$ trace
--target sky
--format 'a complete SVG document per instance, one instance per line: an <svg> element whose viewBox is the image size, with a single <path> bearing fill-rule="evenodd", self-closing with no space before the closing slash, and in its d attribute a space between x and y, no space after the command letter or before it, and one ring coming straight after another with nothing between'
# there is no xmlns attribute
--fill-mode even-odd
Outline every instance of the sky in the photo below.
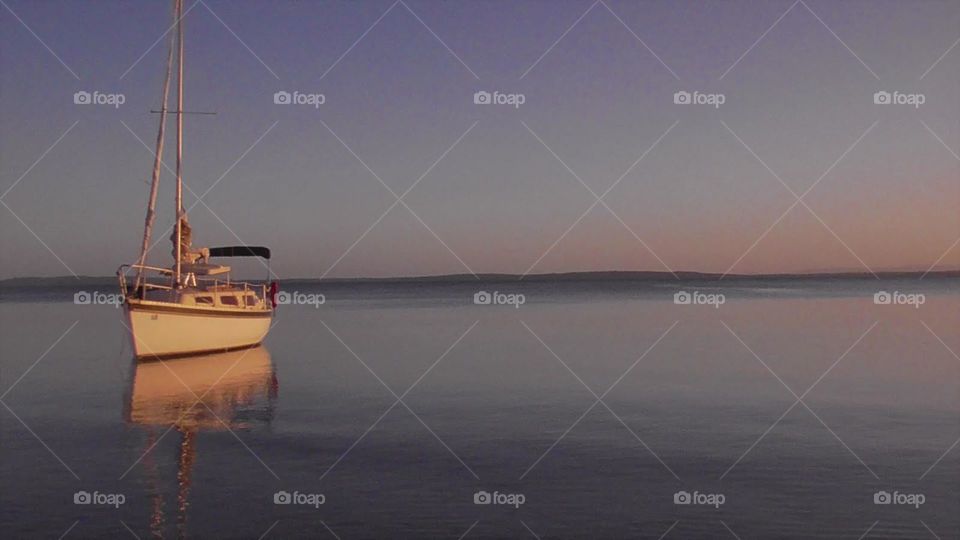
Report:
<svg viewBox="0 0 960 540"><path fill-rule="evenodd" d="M589 1L355 2L185 0L185 110L218 113L185 117L184 164L187 202L196 245L270 245L273 270L281 277L366 277L474 273L534 273L609 270L689 271L747 273L960 268L960 3L946 1L593 2ZM172 22L170 2L2 2L0 21L0 277L110 274L138 256L152 161L167 43L163 35ZM173 222L173 176L165 170L151 262L169 264L168 232ZM76 93L122 96L123 104L75 104ZM277 91L320 104L274 103ZM172 137L163 160L173 168Z"/></svg>

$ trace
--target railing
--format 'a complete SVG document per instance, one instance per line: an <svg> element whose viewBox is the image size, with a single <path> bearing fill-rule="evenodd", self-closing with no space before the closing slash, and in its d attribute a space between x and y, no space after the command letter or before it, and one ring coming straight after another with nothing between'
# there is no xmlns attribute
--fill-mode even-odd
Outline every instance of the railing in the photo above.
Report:
<svg viewBox="0 0 960 540"><path fill-rule="evenodd" d="M173 273L170 269L136 264L124 264L119 267L117 271L121 292L126 296L129 292L127 284L126 275L130 270L147 271L155 272L159 274L168 276L172 278ZM174 290L171 278L171 285L164 285L155 283L151 283L144 278L140 284L144 291L151 289L166 290Z"/></svg>
<svg viewBox="0 0 960 540"><path fill-rule="evenodd" d="M142 278L137 286L142 289L143 296L148 290L158 290L175 291L179 289L174 282L174 274L171 269L137 264L125 264L118 267L117 274L121 291L125 296L135 291L130 290L127 283L127 273L135 269L139 273L154 272L169 279L170 285L149 282L146 277ZM242 287L243 293L253 292L263 301L267 301L268 285L263 283L239 282L231 281L228 273L226 280L208 276L197 276L192 273L187 273L184 286L189 285L199 287L203 285L206 290L238 290Z"/></svg>

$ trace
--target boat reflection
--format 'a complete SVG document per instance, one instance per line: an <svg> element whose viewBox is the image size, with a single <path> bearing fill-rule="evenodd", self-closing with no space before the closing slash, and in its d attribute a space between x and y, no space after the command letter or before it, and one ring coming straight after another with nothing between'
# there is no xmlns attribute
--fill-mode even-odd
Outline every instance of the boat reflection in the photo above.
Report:
<svg viewBox="0 0 960 540"><path fill-rule="evenodd" d="M145 441L143 464L150 489L152 505L150 531L154 537L163 537L165 522L160 467L153 455L154 448L169 431L176 430L180 436L177 464L177 522L178 536L185 537L192 469L197 456L197 434L203 431L243 430L269 424L272 420L278 392L278 383L270 354L263 345L249 349L163 361L134 361L129 397L126 401L125 420L130 424L143 427L148 435Z"/></svg>

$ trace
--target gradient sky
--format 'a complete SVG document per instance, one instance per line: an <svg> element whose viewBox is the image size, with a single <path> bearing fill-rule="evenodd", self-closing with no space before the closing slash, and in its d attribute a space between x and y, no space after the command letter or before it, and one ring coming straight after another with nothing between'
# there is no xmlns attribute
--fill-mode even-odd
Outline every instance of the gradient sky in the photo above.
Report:
<svg viewBox="0 0 960 540"><path fill-rule="evenodd" d="M350 277L495 272L617 270L690 270L734 273L903 269L960 267L960 45L960 12L956 1L890 2L646 2L534 1L420 2L265 2L204 0L186 16L186 109L219 113L186 118L184 180L195 193L211 192L190 213L196 244L219 245L243 242L273 247L275 271L282 277ZM153 158L136 137L153 146L167 41L154 44L170 24L169 2L5 2L0 8L0 187L6 192L0 212L1 276L107 275L137 256ZM74 105L75 91L123 92L127 101L119 108ZM676 90L724 93L726 101L719 109L672 103ZM525 94L521 108L473 104L476 90ZM321 107L273 105L277 90L325 94ZM877 90L925 94L922 107L874 105ZM172 225L173 179L164 174L157 234ZM558 240L596 200L568 168L599 196L663 135L661 140L604 199ZM420 182L362 240L355 242L396 200L369 170L400 195L429 169ZM168 262L169 242L163 241L152 253L152 262ZM789 207L823 175L818 184L784 216ZM76 125L40 160L41 155L76 121Z"/></svg>

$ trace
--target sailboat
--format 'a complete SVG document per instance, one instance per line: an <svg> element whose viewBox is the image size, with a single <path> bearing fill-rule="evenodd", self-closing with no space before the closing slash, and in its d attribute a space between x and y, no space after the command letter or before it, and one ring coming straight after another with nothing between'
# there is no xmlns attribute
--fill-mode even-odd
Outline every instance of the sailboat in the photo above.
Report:
<svg viewBox="0 0 960 540"><path fill-rule="evenodd" d="M270 261L270 249L260 246L192 247L192 232L183 203L182 149L183 145L183 72L183 1L174 0L175 33L171 33L162 97L159 127L143 239L137 263L121 265L117 272L134 351L137 358L184 356L252 347L261 343L270 328L276 302L277 284L239 282L231 280L229 266L210 262L215 257L258 257ZM176 115L176 221L171 235L173 262L170 267L147 266L146 259L150 249L161 168L167 114ZM177 110L170 111L167 106L175 45L177 53Z"/></svg>

